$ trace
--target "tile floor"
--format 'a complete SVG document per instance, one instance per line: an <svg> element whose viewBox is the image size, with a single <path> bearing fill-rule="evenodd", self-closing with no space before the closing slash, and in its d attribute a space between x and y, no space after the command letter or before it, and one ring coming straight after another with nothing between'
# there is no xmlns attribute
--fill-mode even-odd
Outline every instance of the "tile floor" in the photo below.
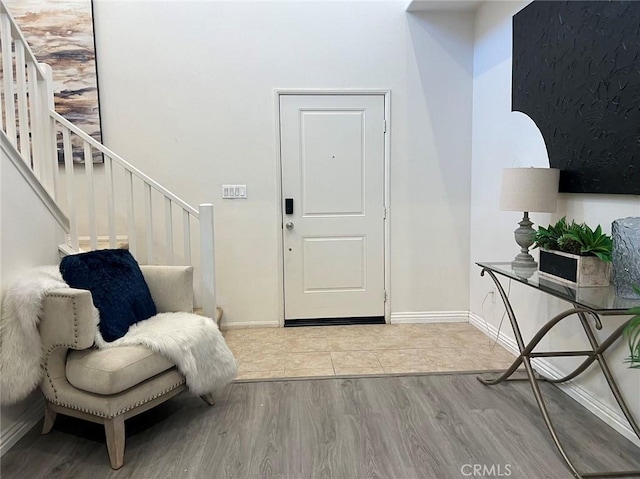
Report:
<svg viewBox="0 0 640 479"><path fill-rule="evenodd" d="M511 353L491 340L479 330L467 323L436 323L432 324L373 325L249 329L229 330L223 333L239 364L238 380L268 378L382 374L505 369L515 359Z"/></svg>

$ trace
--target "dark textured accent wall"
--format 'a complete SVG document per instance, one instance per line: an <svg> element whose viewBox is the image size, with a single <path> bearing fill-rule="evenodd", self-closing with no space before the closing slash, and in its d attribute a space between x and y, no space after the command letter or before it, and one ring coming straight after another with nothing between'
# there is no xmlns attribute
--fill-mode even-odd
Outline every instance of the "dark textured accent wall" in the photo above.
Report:
<svg viewBox="0 0 640 479"><path fill-rule="evenodd" d="M534 1L513 17L513 53L512 110L525 113L536 123L544 138L552 167L561 168L560 192L640 194L640 1Z"/></svg>

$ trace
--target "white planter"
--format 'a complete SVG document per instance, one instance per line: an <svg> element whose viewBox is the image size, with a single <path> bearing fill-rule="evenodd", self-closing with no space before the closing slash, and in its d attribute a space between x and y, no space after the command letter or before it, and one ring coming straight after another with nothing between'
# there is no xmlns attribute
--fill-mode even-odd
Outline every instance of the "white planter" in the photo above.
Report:
<svg viewBox="0 0 640 479"><path fill-rule="evenodd" d="M611 263L605 262L595 256L583 256L552 250L545 250L540 250L539 275L546 278L576 287L595 287L608 286L610 282L611 268Z"/></svg>

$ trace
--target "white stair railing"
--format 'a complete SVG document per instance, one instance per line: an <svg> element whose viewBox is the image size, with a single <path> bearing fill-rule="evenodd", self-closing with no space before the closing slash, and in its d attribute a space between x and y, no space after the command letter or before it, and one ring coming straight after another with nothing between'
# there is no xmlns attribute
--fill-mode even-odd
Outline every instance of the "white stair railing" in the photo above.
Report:
<svg viewBox="0 0 640 479"><path fill-rule="evenodd" d="M56 199L55 182L57 165L51 161L53 143L51 124L48 113L53 107L53 95L51 90L50 69L47 65L39 64L32 51L4 5L0 1L0 42L2 74L0 104L2 128L11 143L18 151L24 161L35 174L50 195Z"/></svg>
<svg viewBox="0 0 640 479"><path fill-rule="evenodd" d="M205 315L215 318L215 263L213 235L213 204L201 204L197 210L76 126L54 111L51 70L47 65L39 64L4 4L0 0L0 41L2 76L0 83L0 104L2 129L19 152L25 163L69 218L69 245L73 251L81 251L80 234L89 238L88 249L98 249L100 238L107 236L109 248L117 248L119 238L126 237L129 249L142 264L177 264L196 265L196 273L202 280L196 287L196 295ZM94 158L102 159L103 164L94 163ZM64 169L60 171L59 158L63 161Z"/></svg>

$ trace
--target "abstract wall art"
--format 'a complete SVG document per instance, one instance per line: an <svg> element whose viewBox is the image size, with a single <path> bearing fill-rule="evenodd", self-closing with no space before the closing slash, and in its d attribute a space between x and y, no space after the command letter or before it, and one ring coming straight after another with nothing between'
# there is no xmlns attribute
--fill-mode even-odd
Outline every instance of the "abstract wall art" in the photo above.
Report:
<svg viewBox="0 0 640 479"><path fill-rule="evenodd" d="M513 17L513 47L512 110L525 113L536 123L544 138L551 166L561 169L560 191L580 193L640 194L640 2L628 1L545 1L535 0Z"/></svg>
<svg viewBox="0 0 640 479"><path fill-rule="evenodd" d="M14 18L39 62L49 64L52 68L56 111L96 140L101 142L101 131L92 10L91 0L4 0L8 10ZM74 162L84 162L82 145L73 144ZM95 152L93 162L102 162L102 156Z"/></svg>

